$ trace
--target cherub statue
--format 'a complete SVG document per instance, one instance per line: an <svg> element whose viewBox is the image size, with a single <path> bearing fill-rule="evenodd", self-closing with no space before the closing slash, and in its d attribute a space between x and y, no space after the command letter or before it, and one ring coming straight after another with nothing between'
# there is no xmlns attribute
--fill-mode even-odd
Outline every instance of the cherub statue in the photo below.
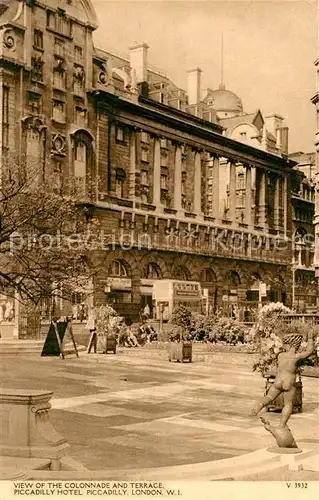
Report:
<svg viewBox="0 0 319 500"><path fill-rule="evenodd" d="M274 382L269 391L252 410L252 415L257 415L261 410L275 399L278 395L283 394L284 402L284 406L282 410L280 422L278 428L274 427L265 419L262 416L261 419L266 429L273 434L279 447L297 447L294 439L287 425L287 423L292 413L293 407L293 402L296 390L295 384L298 365L299 361L305 359L311 355L314 349L313 335L311 331L308 335L307 347L304 351L298 352L304 336L297 334L291 334L283 336L283 352L279 353L277 362L278 366L276 377Z"/></svg>

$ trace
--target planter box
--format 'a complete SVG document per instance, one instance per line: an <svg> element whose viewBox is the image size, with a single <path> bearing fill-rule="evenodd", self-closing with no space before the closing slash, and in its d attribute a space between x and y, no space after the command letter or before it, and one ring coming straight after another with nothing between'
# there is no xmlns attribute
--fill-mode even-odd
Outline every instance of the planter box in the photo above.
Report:
<svg viewBox="0 0 319 500"><path fill-rule="evenodd" d="M293 402L293 413L300 412L302 411L302 383L300 378L296 385L296 391L295 396ZM283 394L280 394L276 399L269 404L266 408L268 412L273 411L281 411L284 405L284 401ZM265 394L266 396L275 379L273 376L267 378L265 386Z"/></svg>
<svg viewBox="0 0 319 500"><path fill-rule="evenodd" d="M109 337L107 336L106 338L106 342L105 353L112 352L115 354L116 354L116 348L117 344L116 339L115 337Z"/></svg>
<svg viewBox="0 0 319 500"><path fill-rule="evenodd" d="M192 362L192 343L190 342L181 342L179 343L175 342L171 342L168 348L169 354L169 361L183 362L185 361Z"/></svg>

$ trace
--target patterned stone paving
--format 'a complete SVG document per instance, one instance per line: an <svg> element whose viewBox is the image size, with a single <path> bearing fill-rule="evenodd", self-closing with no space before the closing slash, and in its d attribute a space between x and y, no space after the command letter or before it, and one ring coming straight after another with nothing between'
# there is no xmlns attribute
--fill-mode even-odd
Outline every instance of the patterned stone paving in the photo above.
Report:
<svg viewBox="0 0 319 500"><path fill-rule="evenodd" d="M128 350L115 355L82 355L79 359L69 358L65 360L50 358L6 356L1 364L3 387L27 388L51 390L55 393L52 402L51 419L57 430L66 437L71 446L70 454L90 469L130 469L167 466L208 461L234 456L272 445L272 438L263 428L258 418L249 417L249 409L264 391L264 380L257 374L252 372L250 361L236 363L236 356L228 366L225 358L209 364L197 362L190 364L168 363L166 351L157 351L147 357ZM292 415L290 426L297 440L318 439L318 379L304 378L304 413ZM279 419L279 414L269 413L269 419L275 421Z"/></svg>

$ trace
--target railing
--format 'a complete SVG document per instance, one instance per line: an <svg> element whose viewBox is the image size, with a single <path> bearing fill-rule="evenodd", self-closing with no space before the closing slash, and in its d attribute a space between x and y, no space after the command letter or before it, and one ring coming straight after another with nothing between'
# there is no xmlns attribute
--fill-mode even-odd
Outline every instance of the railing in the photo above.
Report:
<svg viewBox="0 0 319 500"><path fill-rule="evenodd" d="M283 316L284 321L288 324L292 323L294 321L301 321L305 323L309 323L313 325L318 325L319 327L319 314L287 314Z"/></svg>
<svg viewBox="0 0 319 500"><path fill-rule="evenodd" d="M271 250L265 247L255 248L244 243L237 245L229 241L224 243L220 240L212 238L206 239L204 232L197 235L190 230L188 236L177 236L170 234L158 233L142 233L136 234L134 230L124 230L122 235L119 231L114 231L110 238L112 245L118 245L127 248L142 248L182 252L201 255L209 255L218 257L241 258L247 260L257 261L255 260L283 264L290 264L291 260L291 254L289 249L281 250Z"/></svg>

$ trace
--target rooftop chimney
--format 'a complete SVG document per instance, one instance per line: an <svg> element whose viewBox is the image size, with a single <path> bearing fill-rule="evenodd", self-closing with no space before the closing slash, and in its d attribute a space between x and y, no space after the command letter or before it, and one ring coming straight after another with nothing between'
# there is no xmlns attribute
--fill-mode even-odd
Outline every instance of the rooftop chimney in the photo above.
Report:
<svg viewBox="0 0 319 500"><path fill-rule="evenodd" d="M191 105L197 104L200 102L201 90L201 75L202 71L200 68L196 68L188 71L188 104Z"/></svg>
<svg viewBox="0 0 319 500"><path fill-rule="evenodd" d="M283 124L284 118L281 116L277 114L273 113L273 114L266 116L264 120L268 132L269 131L276 139L277 137L277 129L281 127Z"/></svg>
<svg viewBox="0 0 319 500"><path fill-rule="evenodd" d="M148 78L147 77L147 54L149 47L146 43L141 43L143 44L136 45L129 48L130 52L130 64L131 68L135 71L136 83L147 82Z"/></svg>

